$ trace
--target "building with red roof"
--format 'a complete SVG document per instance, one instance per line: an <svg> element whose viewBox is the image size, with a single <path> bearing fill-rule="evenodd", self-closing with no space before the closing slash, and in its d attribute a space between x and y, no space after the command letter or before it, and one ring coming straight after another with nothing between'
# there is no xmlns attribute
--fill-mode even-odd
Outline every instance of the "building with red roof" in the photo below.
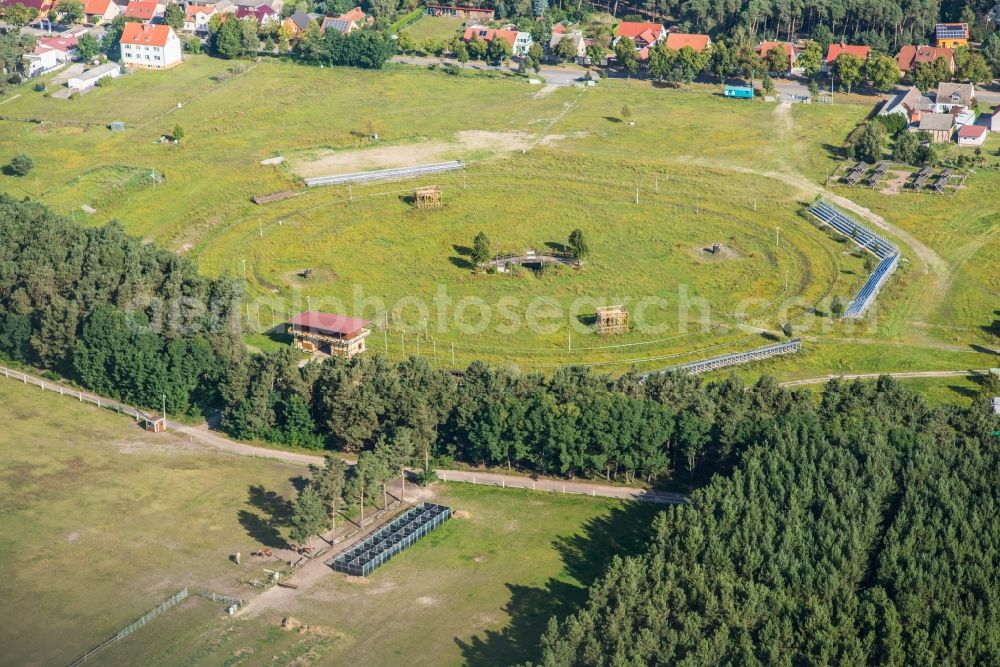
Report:
<svg viewBox="0 0 1000 667"><path fill-rule="evenodd" d="M796 53L793 44L786 42L763 41L758 48L759 55L762 59L766 60L769 54L776 49L784 51L788 59L789 64L787 70L783 72L776 72L779 74L790 74L795 67Z"/></svg>
<svg viewBox="0 0 1000 667"><path fill-rule="evenodd" d="M830 43L824 63L828 65L832 64L842 53L848 53L854 55L863 60L867 60L871 52L871 47L863 45L848 45L842 42L840 43Z"/></svg>
<svg viewBox="0 0 1000 667"><path fill-rule="evenodd" d="M99 25L107 23L111 21L121 13L121 8L112 0L87 0L84 5L84 15L87 22L93 25Z"/></svg>
<svg viewBox="0 0 1000 667"><path fill-rule="evenodd" d="M157 0L130 0L125 9L124 15L126 20L139 21L145 23L149 23L162 12Z"/></svg>
<svg viewBox="0 0 1000 667"><path fill-rule="evenodd" d="M711 41L709 36L705 34L695 34L671 33L666 36L666 47L672 50L678 51L685 47L689 47L700 54L711 47Z"/></svg>
<svg viewBox="0 0 1000 667"><path fill-rule="evenodd" d="M0 7L6 7L18 5L36 9L40 18L46 18L49 13L53 8L54 4L53 0L0 0Z"/></svg>
<svg viewBox="0 0 1000 667"><path fill-rule="evenodd" d="M616 40L623 38L630 38L635 42L636 48L640 50L646 48L654 46L662 41L666 35L666 30L663 25L655 23L636 22L624 21L617 26L615 30Z"/></svg>
<svg viewBox="0 0 1000 667"><path fill-rule="evenodd" d="M468 43L476 39L484 40L488 43L498 38L508 42L511 46L513 56L525 56L533 43L530 33L513 30L488 28L480 25L475 25L466 27L462 38L463 42Z"/></svg>
<svg viewBox="0 0 1000 667"><path fill-rule="evenodd" d="M156 69L167 69L181 63L182 57L180 41L172 28L164 24L153 25L133 22L126 22L120 41L123 66L131 68Z"/></svg>
<svg viewBox="0 0 1000 667"><path fill-rule="evenodd" d="M976 125L968 124L959 128L957 134L957 141L959 146L970 147L983 146L989 132L989 127L982 125Z"/></svg>
<svg viewBox="0 0 1000 667"><path fill-rule="evenodd" d="M923 63L934 64L938 58L943 58L948 63L949 71L954 72L956 67L953 49L943 47L904 45L897 57L897 64L902 72L913 72L918 64Z"/></svg>
<svg viewBox="0 0 1000 667"><path fill-rule="evenodd" d="M365 339L371 332L367 327L369 321L342 315L309 310L296 315L289 320L288 333L292 336L294 347L310 352L322 351L334 355L342 355L349 358L365 351Z"/></svg>

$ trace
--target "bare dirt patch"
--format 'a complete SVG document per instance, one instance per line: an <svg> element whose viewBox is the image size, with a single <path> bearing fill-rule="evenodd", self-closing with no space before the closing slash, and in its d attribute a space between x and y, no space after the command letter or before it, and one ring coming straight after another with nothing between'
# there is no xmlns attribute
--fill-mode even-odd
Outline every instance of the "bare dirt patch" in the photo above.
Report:
<svg viewBox="0 0 1000 667"><path fill-rule="evenodd" d="M464 153L477 152L507 153L526 150L531 147L535 134L523 131L498 132L478 130L465 130L456 133L454 141L426 141L408 144L388 145L362 149L313 151L305 155L289 157L289 163L294 173L303 178L308 178L383 169L413 166L460 158ZM566 138L560 135L547 135L541 143L550 145Z"/></svg>
<svg viewBox="0 0 1000 667"><path fill-rule="evenodd" d="M66 536L66 540L71 543L78 541L81 535L80 531L73 531Z"/></svg>
<svg viewBox="0 0 1000 667"><path fill-rule="evenodd" d="M880 193L890 195L899 194L903 189L911 173L907 171L889 171L890 178L884 183L884 187L880 191Z"/></svg>
<svg viewBox="0 0 1000 667"><path fill-rule="evenodd" d="M742 256L737 249L730 245L722 244L720 249L717 252L713 252L713 243L699 245L691 248L690 251L699 261L711 263L738 259Z"/></svg>
<svg viewBox="0 0 1000 667"><path fill-rule="evenodd" d="M468 519L472 516L468 511L462 510L453 510L452 517L456 519Z"/></svg>

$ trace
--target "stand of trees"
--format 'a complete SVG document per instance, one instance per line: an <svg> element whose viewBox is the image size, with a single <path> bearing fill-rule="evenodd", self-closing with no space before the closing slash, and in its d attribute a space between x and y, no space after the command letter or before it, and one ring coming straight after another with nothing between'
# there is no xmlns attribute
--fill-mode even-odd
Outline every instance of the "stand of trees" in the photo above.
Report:
<svg viewBox="0 0 1000 667"><path fill-rule="evenodd" d="M645 555L617 560L592 588L586 605L561 623L553 619L542 643L542 665L761 664L982 665L1000 662L998 595L1000 591L1000 525L993 519L998 508L996 474L1000 461L996 431L1000 424L984 402L969 408L950 406L934 409L887 377L873 383L831 381L818 404L778 389L771 398L787 408L772 412L730 477L719 477L658 519L656 535Z"/></svg>

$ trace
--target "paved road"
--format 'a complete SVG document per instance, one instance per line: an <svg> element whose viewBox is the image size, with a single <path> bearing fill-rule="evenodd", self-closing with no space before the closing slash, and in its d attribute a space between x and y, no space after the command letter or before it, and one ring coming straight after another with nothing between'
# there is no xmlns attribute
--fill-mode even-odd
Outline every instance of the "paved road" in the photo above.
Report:
<svg viewBox="0 0 1000 667"><path fill-rule="evenodd" d="M960 377L984 375L989 373L989 369L968 369L964 370L936 371L916 371L881 373L847 374L830 374L818 377L789 381L778 383L784 387L791 387L824 383L837 378L846 380L861 379L874 379L884 375L902 379L909 378L927 378Z"/></svg>

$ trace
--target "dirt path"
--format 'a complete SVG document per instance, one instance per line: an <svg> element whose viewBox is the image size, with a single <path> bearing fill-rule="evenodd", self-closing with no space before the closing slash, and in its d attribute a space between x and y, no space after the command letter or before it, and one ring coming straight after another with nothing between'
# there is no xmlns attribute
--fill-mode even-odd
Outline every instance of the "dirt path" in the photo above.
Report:
<svg viewBox="0 0 1000 667"><path fill-rule="evenodd" d="M818 377L782 382L778 384L784 387L791 387L818 384L822 384L834 379L843 379L847 380L860 379L874 379L884 375L902 379L909 378L933 378L979 376L989 373L989 369L967 369L965 370L935 371L921 371L878 373L848 374L830 374Z"/></svg>

